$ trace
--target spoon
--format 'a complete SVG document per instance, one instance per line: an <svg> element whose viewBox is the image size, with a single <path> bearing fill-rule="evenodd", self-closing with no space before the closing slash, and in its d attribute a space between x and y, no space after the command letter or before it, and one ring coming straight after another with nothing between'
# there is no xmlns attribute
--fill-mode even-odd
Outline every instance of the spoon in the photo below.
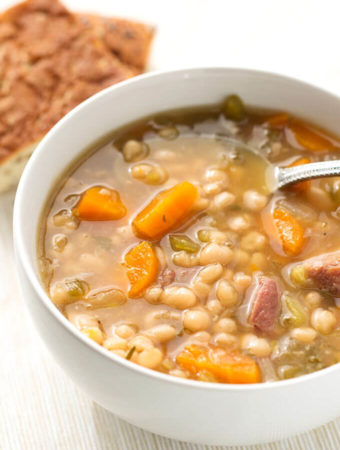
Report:
<svg viewBox="0 0 340 450"><path fill-rule="evenodd" d="M273 165L256 149L235 139L226 137L223 136L222 140L244 150L255 154L265 160L267 166L266 173L266 181L268 189L271 193L288 185L312 179L325 177L340 176L340 160L333 160L310 163L292 167L284 168Z"/></svg>

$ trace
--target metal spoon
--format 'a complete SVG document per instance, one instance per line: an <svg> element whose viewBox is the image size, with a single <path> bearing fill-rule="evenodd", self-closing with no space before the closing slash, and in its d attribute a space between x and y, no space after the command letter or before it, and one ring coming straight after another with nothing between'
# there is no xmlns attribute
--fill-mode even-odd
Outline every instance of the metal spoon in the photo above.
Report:
<svg viewBox="0 0 340 450"><path fill-rule="evenodd" d="M340 174L340 160L333 160L311 163L301 165L287 168L282 168L272 164L256 149L235 139L223 136L221 140L231 144L236 147L252 152L266 161L267 166L266 173L266 178L267 186L270 192L273 192L288 185L317 178L339 176Z"/></svg>

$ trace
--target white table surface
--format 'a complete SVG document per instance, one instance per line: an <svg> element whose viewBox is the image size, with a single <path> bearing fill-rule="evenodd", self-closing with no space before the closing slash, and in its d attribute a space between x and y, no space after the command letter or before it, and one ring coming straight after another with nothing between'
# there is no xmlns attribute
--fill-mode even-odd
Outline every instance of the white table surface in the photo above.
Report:
<svg viewBox="0 0 340 450"><path fill-rule="evenodd" d="M277 72L303 79L340 94L339 20L340 4L332 0L287 0L280 2L269 0L174 0L170 1L150 0L66 0L66 4L76 10L89 11L126 17L144 21L157 26L157 32L150 60L150 70L217 65L252 68ZM59 368L45 349L34 330L18 292L13 253L11 223L14 191L0 196L0 450L107 450L207 450L208 447L174 441L154 435L127 424L95 404L74 385ZM340 418L311 432L279 442L252 447L241 447L248 450L312 449L340 450ZM14 4L13 0L0 0L0 9Z"/></svg>

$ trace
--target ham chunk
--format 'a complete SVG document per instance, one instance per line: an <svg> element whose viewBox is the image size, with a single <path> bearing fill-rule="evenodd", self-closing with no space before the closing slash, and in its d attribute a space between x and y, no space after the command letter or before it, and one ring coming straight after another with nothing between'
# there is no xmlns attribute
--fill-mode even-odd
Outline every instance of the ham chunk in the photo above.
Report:
<svg viewBox="0 0 340 450"><path fill-rule="evenodd" d="M319 289L322 289L328 292L335 297L340 297L340 250L333 252L324 254L308 259L301 264L295 265L291 271L291 280L294 284L301 285L306 285L310 284Z"/></svg>
<svg viewBox="0 0 340 450"><path fill-rule="evenodd" d="M162 288L169 285L174 281L176 277L176 273L172 269L166 268L161 272L161 273L159 276L159 283Z"/></svg>
<svg viewBox="0 0 340 450"><path fill-rule="evenodd" d="M262 331L267 332L272 331L276 324L281 307L280 300L280 292L276 281L268 277L262 276L261 275L249 289L250 295L249 306L248 323Z"/></svg>

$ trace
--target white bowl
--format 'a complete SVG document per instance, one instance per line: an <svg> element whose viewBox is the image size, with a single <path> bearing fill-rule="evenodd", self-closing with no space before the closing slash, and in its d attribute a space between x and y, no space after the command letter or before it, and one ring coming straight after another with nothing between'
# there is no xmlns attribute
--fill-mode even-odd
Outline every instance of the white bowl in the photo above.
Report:
<svg viewBox="0 0 340 450"><path fill-rule="evenodd" d="M87 100L71 112L52 129L39 145L24 171L17 193L14 212L14 239L18 269L24 298L33 320L43 340L59 364L82 389L97 403L127 421L152 432L180 440L222 445L253 444L280 439L313 428L340 415L340 364L309 375L286 381L253 385L229 385L183 380L152 371L111 354L84 336L55 308L42 287L36 262L37 231L41 212L55 182L74 159L94 141L124 124L160 111L188 106L218 103L229 93L238 93L247 104L292 112L334 132L339 130L340 100L332 94L296 80L268 73L224 68L210 68L148 74L113 86Z"/></svg>

